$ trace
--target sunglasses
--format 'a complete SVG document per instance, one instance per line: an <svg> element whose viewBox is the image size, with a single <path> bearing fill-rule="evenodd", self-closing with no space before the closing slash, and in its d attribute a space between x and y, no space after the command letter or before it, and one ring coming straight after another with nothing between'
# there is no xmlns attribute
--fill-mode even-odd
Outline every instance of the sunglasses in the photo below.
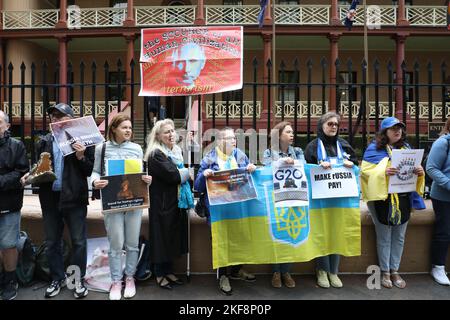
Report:
<svg viewBox="0 0 450 320"><path fill-rule="evenodd" d="M330 127L339 127L339 123L335 122L327 122L327 126Z"/></svg>

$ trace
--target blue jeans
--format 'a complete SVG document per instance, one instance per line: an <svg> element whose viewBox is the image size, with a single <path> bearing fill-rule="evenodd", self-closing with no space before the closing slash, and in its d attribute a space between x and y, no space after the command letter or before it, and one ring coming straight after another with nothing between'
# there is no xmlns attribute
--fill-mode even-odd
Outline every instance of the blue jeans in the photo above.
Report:
<svg viewBox="0 0 450 320"><path fill-rule="evenodd" d="M86 224L87 206L83 205L79 207L59 209L59 202L60 192L52 192L52 202L45 204L42 208L46 243L47 247L47 256L49 263L49 267L52 280L61 280L65 278L65 271L64 266L62 240L63 240L64 222L68 225L71 239L72 249L71 264L79 266L81 273L81 277L85 277L87 260L87 241Z"/></svg>
<svg viewBox="0 0 450 320"><path fill-rule="evenodd" d="M383 272L398 271L404 247L404 242L407 226L407 222L401 225L395 226L384 225L378 221L375 209L373 202L368 202L367 205L373 221L375 228L377 240L377 250L379 263L380 267Z"/></svg>
<svg viewBox="0 0 450 320"><path fill-rule="evenodd" d="M21 218L20 211L13 212L2 214L0 214L0 250L7 249L16 248L20 235L20 224Z"/></svg>
<svg viewBox="0 0 450 320"><path fill-rule="evenodd" d="M133 211L121 212L105 213L104 220L110 247L108 254L112 281L121 281L123 277L122 268L122 255L124 246L125 244L126 256L126 261L125 274L128 276L134 276L138 262L139 250L139 239L141 226L142 210L138 209Z"/></svg>
<svg viewBox="0 0 450 320"><path fill-rule="evenodd" d="M338 272L339 265L340 259L340 255L335 254L331 254L331 255L319 257L316 260L316 267L318 270L322 270L332 274L337 274Z"/></svg>
<svg viewBox="0 0 450 320"><path fill-rule="evenodd" d="M272 267L272 272L278 272L282 274L290 272L291 266L292 268L292 263L283 263L279 264L273 264Z"/></svg>

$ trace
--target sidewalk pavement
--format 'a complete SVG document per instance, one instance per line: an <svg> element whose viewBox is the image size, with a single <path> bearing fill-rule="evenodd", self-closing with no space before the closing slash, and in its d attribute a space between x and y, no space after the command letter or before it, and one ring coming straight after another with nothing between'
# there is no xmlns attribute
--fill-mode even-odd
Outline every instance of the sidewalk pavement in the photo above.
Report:
<svg viewBox="0 0 450 320"><path fill-rule="evenodd" d="M133 300L222 300L226 301L241 300L404 300L450 300L450 286L441 286L434 282L429 274L406 274L402 275L408 286L404 289L393 288L389 289L384 288L369 290L366 285L369 275L355 274L348 274L340 276L344 284L344 288L338 289L332 288L324 289L317 286L313 275L293 275L297 284L296 288L290 289L285 287L278 289L270 287L271 275L257 275L257 281L253 283L236 280L230 280L234 292L232 296L226 296L218 290L216 276L212 274L204 274L200 275L191 275L190 282L170 290L159 288L153 278L144 282L137 284L137 293ZM30 287L20 288L16 300L45 300L44 293L46 285L43 281ZM108 294L91 291L84 300L108 300ZM72 292L65 287L59 295L50 300L74 300ZM40 289L34 290L37 286Z"/></svg>

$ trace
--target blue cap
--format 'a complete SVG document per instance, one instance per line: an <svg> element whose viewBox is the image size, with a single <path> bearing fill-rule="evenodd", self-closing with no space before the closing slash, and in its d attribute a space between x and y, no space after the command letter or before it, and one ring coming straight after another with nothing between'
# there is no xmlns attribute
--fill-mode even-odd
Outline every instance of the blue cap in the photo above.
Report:
<svg viewBox="0 0 450 320"><path fill-rule="evenodd" d="M47 113L50 115L54 110L57 110L62 113L69 116L74 117L74 114L72 108L67 104L63 103L59 103L58 105L52 106L47 109Z"/></svg>
<svg viewBox="0 0 450 320"><path fill-rule="evenodd" d="M381 129L382 131L392 127L398 124L402 126L404 128L406 128L405 124L401 122L400 121L400 120L394 117L387 117L389 118L385 118L381 123L380 131Z"/></svg>

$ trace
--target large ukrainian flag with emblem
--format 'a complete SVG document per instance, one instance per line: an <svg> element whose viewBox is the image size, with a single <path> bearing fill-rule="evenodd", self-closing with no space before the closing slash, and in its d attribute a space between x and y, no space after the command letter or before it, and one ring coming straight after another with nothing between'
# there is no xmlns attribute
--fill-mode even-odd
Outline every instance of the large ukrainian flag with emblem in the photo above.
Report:
<svg viewBox="0 0 450 320"><path fill-rule="evenodd" d="M214 206L210 207L211 216L213 268L239 264L256 264L298 262L308 261L320 256L331 254L338 254L346 256L357 256L361 254L360 197L312 200L310 191L309 207L276 208L274 204L274 198L272 176L272 167L265 167L257 170L252 174L259 198L243 202ZM305 171L309 181L309 169L315 165L306 164ZM355 175L358 179L359 169L354 167Z"/></svg>

